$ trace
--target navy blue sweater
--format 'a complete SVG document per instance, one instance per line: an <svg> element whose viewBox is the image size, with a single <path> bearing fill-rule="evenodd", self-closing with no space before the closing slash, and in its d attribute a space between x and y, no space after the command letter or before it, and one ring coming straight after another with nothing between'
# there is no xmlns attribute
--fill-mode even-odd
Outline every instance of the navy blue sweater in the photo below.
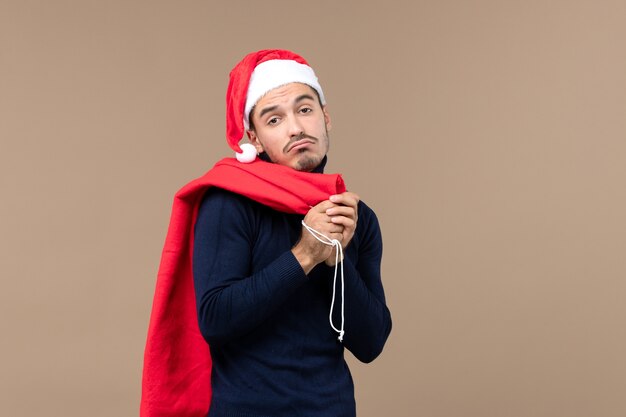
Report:
<svg viewBox="0 0 626 417"><path fill-rule="evenodd" d="M345 281L345 334L343 344L337 340L337 334L330 326L328 317L332 292L333 268L320 264L306 275L290 250L300 237L302 216L281 213L241 196L216 188L207 192L200 207L195 230L193 270L200 330L209 344L213 361L212 382L213 394L209 417L356 416L352 377L343 356L345 346L362 362L370 362L380 354L391 329L391 317L386 305L380 273L382 242L378 221L373 211L364 202L359 202L357 227L353 238L345 253L344 267ZM338 279L334 319L335 327L340 328L340 284Z"/></svg>

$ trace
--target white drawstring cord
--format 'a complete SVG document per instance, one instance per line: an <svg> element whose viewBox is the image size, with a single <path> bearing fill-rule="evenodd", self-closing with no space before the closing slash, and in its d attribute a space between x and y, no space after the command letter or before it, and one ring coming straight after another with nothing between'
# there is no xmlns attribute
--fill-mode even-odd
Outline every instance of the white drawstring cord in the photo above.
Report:
<svg viewBox="0 0 626 417"><path fill-rule="evenodd" d="M344 316L344 306L345 302L344 287L343 255L343 250L340 242L336 239L331 239L318 231L305 224L304 219L302 222L303 227L313 235L317 240L326 245L336 247L335 262L335 266L333 282L333 290L329 317L330 325L339 335L338 340L342 342L345 333L344 328L345 319ZM337 329L334 325L332 317L333 313L336 289L337 271L339 265L340 265L341 277L341 329Z"/></svg>

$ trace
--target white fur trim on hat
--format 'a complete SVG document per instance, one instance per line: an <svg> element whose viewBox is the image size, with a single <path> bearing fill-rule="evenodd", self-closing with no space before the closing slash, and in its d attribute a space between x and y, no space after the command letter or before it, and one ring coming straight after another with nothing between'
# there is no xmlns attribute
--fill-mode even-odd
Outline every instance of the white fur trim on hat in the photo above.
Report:
<svg viewBox="0 0 626 417"><path fill-rule="evenodd" d="M312 68L307 65L301 64L292 60L268 60L256 66L250 78L244 112L244 125L245 129L249 129L249 115L251 110L261 97L263 97L268 91L286 84L296 82L306 84L315 89L319 95L322 105L326 103L320 84Z"/></svg>

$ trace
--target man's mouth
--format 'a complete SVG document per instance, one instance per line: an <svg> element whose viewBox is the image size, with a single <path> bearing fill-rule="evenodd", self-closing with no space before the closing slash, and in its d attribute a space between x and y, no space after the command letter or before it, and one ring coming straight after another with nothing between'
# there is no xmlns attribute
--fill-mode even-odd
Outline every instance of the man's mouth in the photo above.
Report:
<svg viewBox="0 0 626 417"><path fill-rule="evenodd" d="M317 140L313 137L307 135L303 137L298 137L291 141L286 145L284 149L284 153L288 153L293 150L297 150L305 147L310 144L315 144Z"/></svg>

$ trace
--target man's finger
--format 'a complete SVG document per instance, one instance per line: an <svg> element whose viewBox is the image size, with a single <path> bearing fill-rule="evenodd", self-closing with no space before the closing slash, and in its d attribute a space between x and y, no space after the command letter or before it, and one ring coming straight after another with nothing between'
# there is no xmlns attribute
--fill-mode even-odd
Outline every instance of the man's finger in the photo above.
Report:
<svg viewBox="0 0 626 417"><path fill-rule="evenodd" d="M329 208L324 212L328 215L332 217L335 216L356 217L356 211L354 207L344 206L337 206Z"/></svg>
<svg viewBox="0 0 626 417"><path fill-rule="evenodd" d="M326 200L321 202L315 206L310 209L313 210L317 212L323 213L327 210L335 206L335 203L332 202L328 200Z"/></svg>
<svg viewBox="0 0 626 417"><path fill-rule="evenodd" d="M331 218L332 223L337 225L341 225L345 228L350 228L354 227L355 223L354 219L348 217L342 216L336 216Z"/></svg>
<svg viewBox="0 0 626 417"><path fill-rule="evenodd" d="M348 192L343 192L345 193L330 196L329 200L333 203L347 206L356 207L360 199L358 195L354 193Z"/></svg>

